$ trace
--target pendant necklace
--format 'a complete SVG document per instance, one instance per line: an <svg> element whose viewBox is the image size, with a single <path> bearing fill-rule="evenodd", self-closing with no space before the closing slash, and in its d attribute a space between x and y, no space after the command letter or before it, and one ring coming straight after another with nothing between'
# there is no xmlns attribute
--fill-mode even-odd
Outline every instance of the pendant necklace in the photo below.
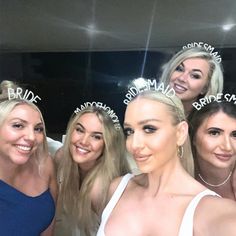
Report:
<svg viewBox="0 0 236 236"><path fill-rule="evenodd" d="M213 184L209 183L203 179L203 178L200 173L198 175L201 180L206 184L209 186L214 187L219 187L225 184L230 178L232 174L232 170L227 177L222 183L218 184Z"/></svg>

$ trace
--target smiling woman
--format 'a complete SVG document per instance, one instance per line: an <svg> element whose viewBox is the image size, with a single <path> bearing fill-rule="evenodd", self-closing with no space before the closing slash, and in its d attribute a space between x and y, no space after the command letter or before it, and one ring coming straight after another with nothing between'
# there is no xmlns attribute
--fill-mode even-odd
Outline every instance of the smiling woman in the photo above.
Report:
<svg viewBox="0 0 236 236"><path fill-rule="evenodd" d="M5 101L0 103L0 195L0 229L2 235L17 235L21 236L30 235L52 235L55 210L55 205L57 190L56 178L52 160L48 155L44 122L41 112L33 103L26 101L13 99Z"/></svg>
<svg viewBox="0 0 236 236"><path fill-rule="evenodd" d="M192 115L190 121L190 134L195 164L195 175L196 179L209 188L213 190L222 196L236 201L236 174L235 170L236 156L236 107L234 103L226 100L221 101L215 101L204 106L199 110L195 110Z"/></svg>
<svg viewBox="0 0 236 236"><path fill-rule="evenodd" d="M166 84L164 85L169 85L175 90L176 94L181 100L183 103L186 115L190 114L192 110L192 103L196 101L196 100L205 96L214 95L223 91L223 69L221 63L217 60L215 56L202 47L194 47L192 48L185 48L173 56L168 63L165 64L163 68L163 72L160 80Z"/></svg>
<svg viewBox="0 0 236 236"><path fill-rule="evenodd" d="M115 113L110 113L110 109L104 104L94 102L92 103L88 102L85 106L81 106L71 118L68 124L65 141L63 148L58 151L55 159L58 164L58 177L60 184L57 218L55 232L55 236L76 235L94 235L98 227L101 213L106 203L106 197L109 185L114 178L129 172L129 167L126 158L125 144L124 135L122 129L118 126L117 121L112 119Z"/></svg>
<svg viewBox="0 0 236 236"><path fill-rule="evenodd" d="M188 150L182 147L186 143L188 134L188 125L185 119L184 110L180 100L177 96L167 97L163 93L155 91L146 91L141 93L129 103L126 109L124 123L124 131L126 135L126 145L129 152L131 153L142 173L136 176L129 174L114 180L110 186L109 193L110 200L103 211L101 224L96 236L145 235L168 235L189 236L208 235L221 236L223 235L232 236L236 235L235 221L236 219L236 206L234 201L227 199L220 198L215 192L211 191L197 181L186 172L181 163L184 152ZM191 157L190 153L185 153L189 155Z"/></svg>

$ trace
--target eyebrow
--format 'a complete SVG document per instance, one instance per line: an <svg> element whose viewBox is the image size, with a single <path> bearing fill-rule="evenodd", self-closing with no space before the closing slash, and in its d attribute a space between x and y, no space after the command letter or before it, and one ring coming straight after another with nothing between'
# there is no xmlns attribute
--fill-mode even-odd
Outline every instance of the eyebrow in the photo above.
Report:
<svg viewBox="0 0 236 236"><path fill-rule="evenodd" d="M10 122L14 122L14 120L17 120L26 124L29 123L28 121L21 118L15 117L11 119L10 118ZM43 125L43 123L41 120L40 122L35 125L35 126L42 125Z"/></svg>
<svg viewBox="0 0 236 236"><path fill-rule="evenodd" d="M210 127L206 129L208 130L206 131L208 131L213 129L219 131L225 131L223 129L216 127Z"/></svg>
<svg viewBox="0 0 236 236"><path fill-rule="evenodd" d="M98 131L93 131L90 133L94 134L98 134L103 135L103 133ZM80 126L85 130L87 129L80 123L78 122L77 121L76 126Z"/></svg>
<svg viewBox="0 0 236 236"><path fill-rule="evenodd" d="M155 119L153 118L151 119L146 119L138 122L138 125L143 125L149 122L153 122L151 121L157 122L161 122L159 123L163 122L163 121L159 119ZM124 126L129 126L129 124L128 123L124 123Z"/></svg>
<svg viewBox="0 0 236 236"><path fill-rule="evenodd" d="M197 72L201 72L199 73L203 74L202 70L198 69L192 69L192 71ZM186 67L183 62L179 65L182 65L185 69Z"/></svg>

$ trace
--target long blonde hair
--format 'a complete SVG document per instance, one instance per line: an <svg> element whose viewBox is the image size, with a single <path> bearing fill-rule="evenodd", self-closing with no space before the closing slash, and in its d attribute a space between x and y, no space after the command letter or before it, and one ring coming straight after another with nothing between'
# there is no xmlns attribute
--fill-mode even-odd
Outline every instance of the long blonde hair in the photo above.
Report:
<svg viewBox="0 0 236 236"><path fill-rule="evenodd" d="M176 125L182 121L186 121L186 117L184 111L183 105L180 99L175 95L174 95L170 97L167 96L161 92L153 90L149 90L141 93L136 97L136 99L140 97L145 98L151 100L157 101L164 104L168 107L169 111L172 116L174 125ZM194 176L194 163L191 148L189 136L188 136L184 144L183 143L183 148L180 160L183 166L188 173L192 176Z"/></svg>
<svg viewBox="0 0 236 236"><path fill-rule="evenodd" d="M60 204L67 214L71 216L71 220L74 220L74 224L79 226L80 230L84 230L88 236L90 232L97 229L101 215L106 203L106 197L109 186L112 180L117 177L129 172L128 163L126 159L126 153L124 135L122 129L115 129L114 125L110 117L103 109L91 106L86 108L78 113L77 115L73 115L68 124L65 141L63 148L63 157L59 165L58 175L62 181L60 190L59 199ZM91 113L96 114L102 125L103 129L103 137L105 145L102 155L98 159L96 164L86 175L82 182L80 171L77 163L74 162L69 148L71 140L72 133L79 118L86 113ZM92 207L91 196L91 191L98 177L102 185L97 195L103 197L98 208L98 215L96 215Z"/></svg>

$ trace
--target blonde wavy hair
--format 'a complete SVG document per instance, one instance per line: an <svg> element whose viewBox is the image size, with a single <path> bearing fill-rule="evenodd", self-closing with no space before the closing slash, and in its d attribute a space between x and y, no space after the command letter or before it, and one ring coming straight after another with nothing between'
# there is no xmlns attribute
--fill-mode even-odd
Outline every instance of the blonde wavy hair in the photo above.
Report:
<svg viewBox="0 0 236 236"><path fill-rule="evenodd" d="M86 108L75 115L72 116L67 127L66 136L63 148L63 156L58 167L58 177L61 181L59 200L60 205L73 222L72 224L78 225L79 229L84 231L86 235L91 235L91 233L97 230L101 216L101 214L106 204L106 197L110 183L114 178L125 174L130 171L126 157L125 141L122 129L115 129L113 122L107 113L101 108L92 106ZM91 113L96 114L102 125L104 144L105 142L104 149L101 156L97 160L96 164L86 175L82 181L80 170L78 164L73 159L70 150L71 136L80 117L87 113ZM102 199L98 207L98 214L96 214L92 206L91 195L91 191L97 178L102 185L99 192L97 193Z"/></svg>
<svg viewBox="0 0 236 236"><path fill-rule="evenodd" d="M193 47L195 48L191 48L183 49L174 55L163 67L162 76L161 74L160 82L164 82L165 86L169 85L171 76L175 70L181 63L187 59L194 58L198 58L206 60L209 63L210 69L208 73L208 85L207 85L205 94L202 96L216 95L217 93L221 93L223 90L223 69L222 64L216 61L213 55L211 55L208 51L201 47Z"/></svg>

